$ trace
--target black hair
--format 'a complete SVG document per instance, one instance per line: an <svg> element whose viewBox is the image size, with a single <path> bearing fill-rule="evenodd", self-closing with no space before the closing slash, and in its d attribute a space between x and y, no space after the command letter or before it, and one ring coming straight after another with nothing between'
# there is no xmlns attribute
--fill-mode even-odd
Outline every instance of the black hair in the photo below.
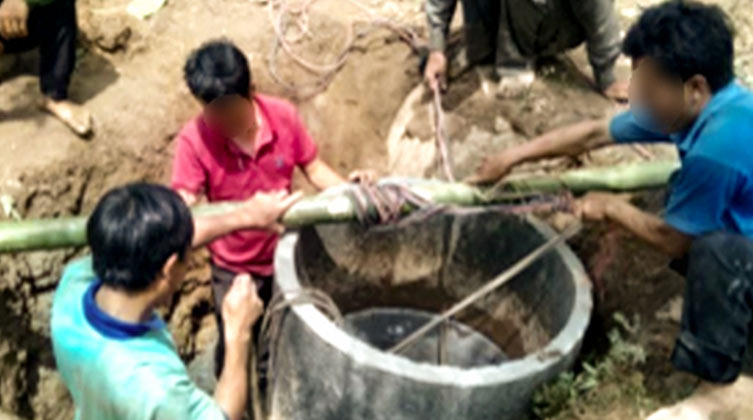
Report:
<svg viewBox="0 0 753 420"><path fill-rule="evenodd" d="M191 53L184 67L184 77L193 95L206 104L224 96L233 95L249 98L252 78L248 62L242 51L228 40L215 40L207 42Z"/></svg>
<svg viewBox="0 0 753 420"><path fill-rule="evenodd" d="M623 44L623 52L635 60L648 57L656 61L667 75L680 77L684 82L696 75L704 75L714 93L734 80L734 31L729 19L723 10L715 5L708 5L689 0L672 0L647 9L629 30Z"/></svg>
<svg viewBox="0 0 753 420"><path fill-rule="evenodd" d="M110 191L99 201L87 224L87 237L92 253L94 271L103 283L112 287L130 292L138 292L147 289L155 280L169 258L176 253L182 261L191 247L194 231L191 212L181 197L175 192L164 186L144 183L133 183Z"/></svg>

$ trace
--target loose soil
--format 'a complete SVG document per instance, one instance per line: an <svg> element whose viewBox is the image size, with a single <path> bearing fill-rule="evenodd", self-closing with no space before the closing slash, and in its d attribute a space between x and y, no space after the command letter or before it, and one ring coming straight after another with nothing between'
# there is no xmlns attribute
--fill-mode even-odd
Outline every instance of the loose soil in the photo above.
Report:
<svg viewBox="0 0 753 420"><path fill-rule="evenodd" d="M203 41L221 36L229 37L249 53L258 90L296 100L311 134L319 141L321 156L343 174L354 168L370 167L385 175L393 171L387 137L405 98L419 82L418 59L409 48L385 30L362 39L328 89L312 99L300 100L273 81L265 63L274 39L264 2L241 0L172 1L146 22L125 15L126 0L79 0L81 36L78 65L71 87L72 99L83 103L95 114L96 136L88 141L75 137L60 122L37 110L38 94L35 52L16 58L0 57L0 82L0 135L4 151L0 157L0 194L13 197L18 212L25 218L69 216L88 213L102 194L112 187L139 180L165 182L169 176L174 134L200 109L183 84L181 72L186 55ZM83 248L0 257L0 418L72 419L72 402L55 369L49 338L49 312L53 294L64 264L86 252ZM666 260L622 233L606 227L595 227L573 244L582 259L596 271L602 296L597 307L586 351L603 351L605 334L615 311L639 315L643 325L635 340L645 347L649 360L634 372L649 391L651 406L674 401L689 389L692 382L671 370L667 360L677 326L673 318L662 315L671 299L681 295L683 280L666 268ZM446 107L453 135L464 140L485 131L482 147L461 147L461 142L451 145L454 156L467 156L456 161L459 174L471 172L477 156L495 147L513 144L553 127L583 118L607 115L616 110L563 67L561 61L542 65L539 79L527 99L496 104L484 99L482 78L474 71L467 74L448 92ZM204 253L197 256L184 286L164 312L181 354L188 362L211 346L216 338ZM339 0L321 0L312 8L311 37L305 44L305 57L322 63L333 59L343 42L345 28L358 11ZM739 72L748 81L753 73L753 15L742 0L719 0L739 25ZM638 419L646 412L614 383L609 405L589 404L572 416L583 419ZM367 3L376 11L420 28L424 24L418 0L373 0ZM633 149L614 149L586 158L586 164L602 164L640 157ZM416 112L409 128L418 143L431 142L427 111ZM299 83L312 80L312 75L281 59L279 65L281 76ZM639 9L652 1L617 0L625 26L633 19ZM640 197L646 208L657 210L661 207L660 193ZM575 52L573 61L582 68L585 55ZM611 243L610 252L599 251Z"/></svg>

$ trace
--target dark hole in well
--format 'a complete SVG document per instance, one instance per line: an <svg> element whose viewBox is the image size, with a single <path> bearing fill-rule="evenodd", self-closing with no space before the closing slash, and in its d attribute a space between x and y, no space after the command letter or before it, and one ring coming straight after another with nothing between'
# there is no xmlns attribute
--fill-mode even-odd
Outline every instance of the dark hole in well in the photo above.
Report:
<svg viewBox="0 0 753 420"><path fill-rule="evenodd" d="M377 311L378 319L372 321L390 324L387 308L405 310L414 315L409 323L442 312L492 279L548 239L528 219L495 212L460 216L442 214L405 226L381 226L369 229L353 224L325 225L302 229L296 252L296 264L302 283L323 290L331 296L351 325L349 332L378 348L388 348L376 338L353 330L353 318ZM453 320L458 328L476 332L497 348L501 356L458 361L458 366L474 366L500 363L504 360L520 358L545 346L564 326L574 304L574 288L570 272L558 254L552 251L506 285L481 300L461 313ZM436 362L430 355L421 361Z"/></svg>
<svg viewBox="0 0 753 420"><path fill-rule="evenodd" d="M434 328L400 353L414 361L449 365L468 368L499 364L508 359L503 351L486 336L455 320L446 323ZM363 341L383 350L391 348L422 326L439 316L429 312L403 308L378 307L348 314L345 318L345 330Z"/></svg>

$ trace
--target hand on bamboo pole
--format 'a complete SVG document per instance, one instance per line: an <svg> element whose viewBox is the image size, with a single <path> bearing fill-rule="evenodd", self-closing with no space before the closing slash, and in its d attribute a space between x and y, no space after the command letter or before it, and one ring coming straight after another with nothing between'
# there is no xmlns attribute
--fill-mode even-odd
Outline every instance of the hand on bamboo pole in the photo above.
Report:
<svg viewBox="0 0 753 420"><path fill-rule="evenodd" d="M203 246L218 238L239 230L254 229L265 230L281 234L285 228L280 221L281 217L302 197L302 193L298 192L291 194L286 191L273 191L271 192L259 192L247 200L238 203L232 208L226 208L227 211L216 214L205 214L193 218L194 224L194 235L192 245L196 247Z"/></svg>
<svg viewBox="0 0 753 420"><path fill-rule="evenodd" d="M265 229L280 233L284 231L285 227L280 221L283 215L297 202L303 197L303 193L299 191L292 193L283 190L265 193L257 193L250 199L244 202L240 208L236 212L243 221L242 225L247 228Z"/></svg>
<svg viewBox="0 0 753 420"><path fill-rule="evenodd" d="M464 180L464 182L471 184L487 184L499 181L508 175L515 166L514 162L507 153L498 153L486 158L477 169L475 173Z"/></svg>

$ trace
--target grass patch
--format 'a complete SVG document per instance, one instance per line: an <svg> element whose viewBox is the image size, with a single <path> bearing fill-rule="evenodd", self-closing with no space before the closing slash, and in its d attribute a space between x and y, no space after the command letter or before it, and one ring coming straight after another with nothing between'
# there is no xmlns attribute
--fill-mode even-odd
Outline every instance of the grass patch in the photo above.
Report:
<svg viewBox="0 0 753 420"><path fill-rule="evenodd" d="M533 412L538 419L553 419L562 420L574 418L581 419L584 411L595 414L607 411L619 401L623 402L622 406L635 407L636 413L652 408L653 403L647 396L643 376L637 368L646 361L646 352L643 347L630 341L630 337L636 336L640 323L637 317L630 321L620 313L615 313L614 318L617 325L608 334L610 344L609 351L605 354L588 354L575 371L563 373L554 380L538 389L533 398ZM626 397L630 404L624 404Z"/></svg>

